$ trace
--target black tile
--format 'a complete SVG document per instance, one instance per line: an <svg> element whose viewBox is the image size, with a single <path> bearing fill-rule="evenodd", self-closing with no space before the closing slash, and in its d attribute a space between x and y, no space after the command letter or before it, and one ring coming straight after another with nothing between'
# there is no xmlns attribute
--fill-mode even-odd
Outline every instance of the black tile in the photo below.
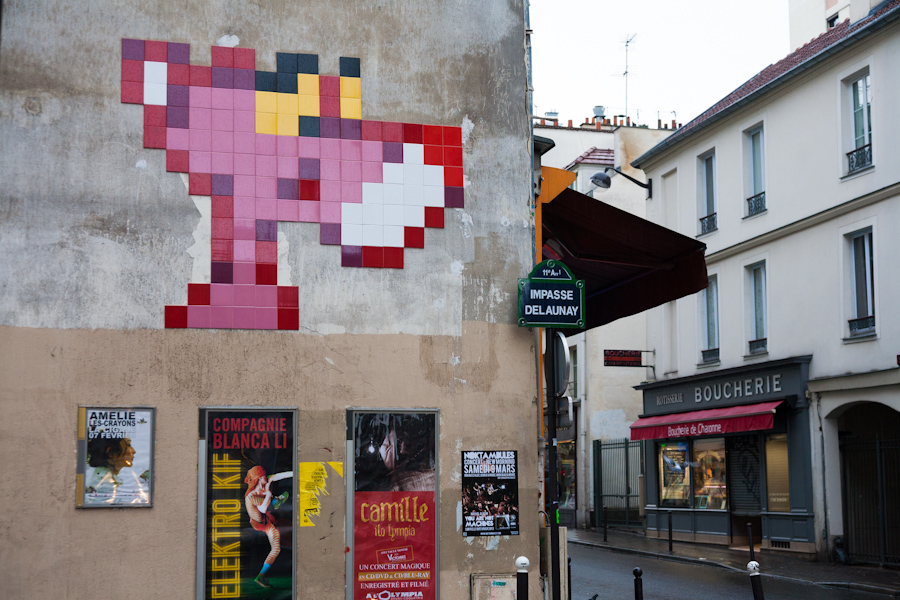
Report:
<svg viewBox="0 0 900 600"><path fill-rule="evenodd" d="M256 71L256 91L276 92L276 74L271 72Z"/></svg>
<svg viewBox="0 0 900 600"><path fill-rule="evenodd" d="M360 58L340 57L340 77L360 77Z"/></svg>
<svg viewBox="0 0 900 600"><path fill-rule="evenodd" d="M298 94L298 88L297 73L285 73L279 72L276 76L276 92L281 93Z"/></svg>
<svg viewBox="0 0 900 600"><path fill-rule="evenodd" d="M297 74L297 55L292 53L276 53L277 73L284 73Z"/></svg>
<svg viewBox="0 0 900 600"><path fill-rule="evenodd" d="M317 117L313 117L299 116L299 136L304 137L320 137L319 118Z"/></svg>
<svg viewBox="0 0 900 600"><path fill-rule="evenodd" d="M297 73L314 74L319 74L318 61L318 55L312 54L297 54Z"/></svg>

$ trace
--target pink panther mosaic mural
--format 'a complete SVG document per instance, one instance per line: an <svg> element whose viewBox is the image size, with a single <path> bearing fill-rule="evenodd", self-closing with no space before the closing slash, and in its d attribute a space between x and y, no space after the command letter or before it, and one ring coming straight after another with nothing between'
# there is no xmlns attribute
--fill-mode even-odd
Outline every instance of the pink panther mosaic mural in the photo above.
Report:
<svg viewBox="0 0 900 600"><path fill-rule="evenodd" d="M340 246L342 267L403 268L406 248L424 248L424 228L443 228L445 208L464 207L461 128L362 120L360 58L341 57L338 76L320 75L317 54L276 53L277 72L256 71L255 49L212 46L211 66L191 65L190 44L122 39L121 102L144 105L144 147L166 150L166 171L189 174L189 195L211 196L211 283L188 283L188 306L165 306L166 328L299 329L298 287L277 285L277 222L319 222L320 244Z"/></svg>

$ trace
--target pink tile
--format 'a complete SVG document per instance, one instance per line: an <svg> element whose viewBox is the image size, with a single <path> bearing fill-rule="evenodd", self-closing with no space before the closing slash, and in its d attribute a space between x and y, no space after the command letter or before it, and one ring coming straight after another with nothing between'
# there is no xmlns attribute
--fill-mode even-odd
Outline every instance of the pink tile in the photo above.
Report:
<svg viewBox="0 0 900 600"><path fill-rule="evenodd" d="M256 202L255 197L241 196L234 196L234 218L244 218L255 219L255 206Z"/></svg>
<svg viewBox="0 0 900 600"><path fill-rule="evenodd" d="M214 152L227 153L234 153L234 133L230 131L212 131L212 143Z"/></svg>
<svg viewBox="0 0 900 600"><path fill-rule="evenodd" d="M276 136L277 139L276 146L277 155L283 157L298 157L298 138L293 136L287 136L283 135L281 136Z"/></svg>
<svg viewBox="0 0 900 600"><path fill-rule="evenodd" d="M234 174L233 155L232 153L217 152L212 152L212 169L211 173L218 174L226 174L230 175Z"/></svg>
<svg viewBox="0 0 900 600"><path fill-rule="evenodd" d="M255 158L252 154L234 154L234 171L235 175L246 175L250 176L255 175L256 171L255 170L256 163Z"/></svg>
<svg viewBox="0 0 900 600"><path fill-rule="evenodd" d="M233 111L229 110L222 110L212 109L212 114L211 125L213 130L224 131L234 131Z"/></svg>
<svg viewBox="0 0 900 600"><path fill-rule="evenodd" d="M172 150L190 150L190 139L189 130L185 129L167 128L166 133L166 148Z"/></svg>
<svg viewBox="0 0 900 600"><path fill-rule="evenodd" d="M341 139L341 158L346 161L361 161L361 151L362 145L360 140L349 140Z"/></svg>
<svg viewBox="0 0 900 600"><path fill-rule="evenodd" d="M251 133L255 133L255 112L251 111L237 110L234 113L234 130L237 131Z"/></svg>
<svg viewBox="0 0 900 600"><path fill-rule="evenodd" d="M256 325L257 329L277 329L278 326L277 321L277 308L256 308Z"/></svg>
<svg viewBox="0 0 900 600"><path fill-rule="evenodd" d="M310 222L314 223L319 222L320 216L320 206L321 202L313 201L299 201L299 215L298 220L301 222Z"/></svg>
<svg viewBox="0 0 900 600"><path fill-rule="evenodd" d="M361 171L361 163L358 161L351 161L345 160L341 162L341 180L345 182L350 181L355 182L359 182L362 180Z"/></svg>
<svg viewBox="0 0 900 600"><path fill-rule="evenodd" d="M255 262L255 252L256 242L252 240L234 240L234 261L251 262Z"/></svg>
<svg viewBox="0 0 900 600"><path fill-rule="evenodd" d="M259 177L269 177L273 178L277 176L277 162L275 156L257 154L256 159L256 172Z"/></svg>
<svg viewBox="0 0 900 600"><path fill-rule="evenodd" d="M233 227L235 240L256 240L256 223L255 219L239 218L235 218Z"/></svg>
<svg viewBox="0 0 900 600"><path fill-rule="evenodd" d="M210 306L188 306L188 328L210 328Z"/></svg>
<svg viewBox="0 0 900 600"><path fill-rule="evenodd" d="M299 167L298 158L292 157L279 156L277 159L277 178L298 179L299 175Z"/></svg>
<svg viewBox="0 0 900 600"><path fill-rule="evenodd" d="M201 87L191 86L189 89L189 101L191 107L204 108L211 108L211 88L207 87ZM191 119L191 126L194 127L193 119Z"/></svg>
<svg viewBox="0 0 900 600"><path fill-rule="evenodd" d="M190 129L189 131L190 141L190 150L208 152L211 150L211 131L207 129L205 130Z"/></svg>
<svg viewBox="0 0 900 600"><path fill-rule="evenodd" d="M298 155L302 158L320 158L320 138L299 137L298 140Z"/></svg>
<svg viewBox="0 0 900 600"><path fill-rule="evenodd" d="M361 143L361 160L366 161L371 161L381 163L383 160L383 152L382 154L383 143L379 141L373 141L363 140Z"/></svg>
<svg viewBox="0 0 900 600"><path fill-rule="evenodd" d="M189 110L189 121L192 130L207 130L211 129L211 110L208 108L195 108L192 106Z"/></svg>
<svg viewBox="0 0 900 600"><path fill-rule="evenodd" d="M320 202L320 223L341 223L341 202Z"/></svg>
<svg viewBox="0 0 900 600"><path fill-rule="evenodd" d="M339 160L341 157L341 139L321 138L320 141L320 158L325 159L332 159Z"/></svg>
<svg viewBox="0 0 900 600"><path fill-rule="evenodd" d="M251 197L255 195L255 177L245 174L235 174L233 181L233 195L236 197L240 196L245 197ZM249 217L253 217L252 213Z"/></svg>
<svg viewBox="0 0 900 600"><path fill-rule="evenodd" d="M341 192L342 196L341 200L345 203L362 203L362 186L361 182L351 182L343 181Z"/></svg>
<svg viewBox="0 0 900 600"><path fill-rule="evenodd" d="M378 162L361 162L362 170L362 182L383 183L383 172L382 163Z"/></svg>
<svg viewBox="0 0 900 600"><path fill-rule="evenodd" d="M339 181L320 181L320 200L324 202L334 202L339 203L341 200L341 186Z"/></svg>
<svg viewBox="0 0 900 600"><path fill-rule="evenodd" d="M266 198L273 199L277 198L277 180L273 177L262 177L257 174L256 181L256 198Z"/></svg>
<svg viewBox="0 0 900 600"><path fill-rule="evenodd" d="M234 286L230 284L210 284L210 305L219 306L233 306L233 292Z"/></svg>
<svg viewBox="0 0 900 600"><path fill-rule="evenodd" d="M299 219L299 202L295 200L291 200L277 199L277 221L297 222Z"/></svg>
<svg viewBox="0 0 900 600"><path fill-rule="evenodd" d="M256 205L256 218L259 220L277 220L277 200L274 198L257 198Z"/></svg>
<svg viewBox="0 0 900 600"><path fill-rule="evenodd" d="M211 173L212 171L211 162L212 160L210 152L191 151L189 154L189 163L192 173Z"/></svg>
<svg viewBox="0 0 900 600"><path fill-rule="evenodd" d="M260 285L255 287L256 297L255 306L260 307L277 307L277 286L271 285Z"/></svg>
<svg viewBox="0 0 900 600"><path fill-rule="evenodd" d="M256 302L256 296L255 285L234 285L234 306L255 306Z"/></svg>
<svg viewBox="0 0 900 600"><path fill-rule="evenodd" d="M256 139L256 147L258 155L276 155L276 140L277 136L266 134L257 134Z"/></svg>
<svg viewBox="0 0 900 600"><path fill-rule="evenodd" d="M239 306L234 308L234 321L233 328L238 329L256 329L256 307L241 307Z"/></svg>
<svg viewBox="0 0 900 600"><path fill-rule="evenodd" d="M234 109L242 111L255 111L255 90L240 90L236 89L234 92Z"/></svg>
<svg viewBox="0 0 900 600"><path fill-rule="evenodd" d="M232 89L216 88L212 88L211 97L212 109L221 109L234 110L234 95Z"/></svg>
<svg viewBox="0 0 900 600"><path fill-rule="evenodd" d="M233 279L235 284L255 284L256 267L255 263L247 262L235 262L233 265Z"/></svg>
<svg viewBox="0 0 900 600"><path fill-rule="evenodd" d="M322 159L320 162L320 180L340 181L341 175L340 160L330 160Z"/></svg>
<svg viewBox="0 0 900 600"><path fill-rule="evenodd" d="M210 328L221 328L228 329L233 328L233 314L234 308L230 306L210 306Z"/></svg>
<svg viewBox="0 0 900 600"><path fill-rule="evenodd" d="M235 153L256 154L256 142L254 133L238 131L234 133L234 149Z"/></svg>

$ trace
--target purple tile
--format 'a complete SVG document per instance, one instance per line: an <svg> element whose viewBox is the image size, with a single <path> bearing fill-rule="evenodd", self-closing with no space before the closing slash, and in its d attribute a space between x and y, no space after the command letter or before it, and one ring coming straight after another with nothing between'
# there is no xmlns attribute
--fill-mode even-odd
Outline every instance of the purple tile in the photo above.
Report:
<svg viewBox="0 0 900 600"><path fill-rule="evenodd" d="M344 267L362 267L362 247L358 246L342 246L341 251L341 265Z"/></svg>
<svg viewBox="0 0 900 600"><path fill-rule="evenodd" d="M320 244L325 245L340 245L341 233L341 227L339 223L321 223L320 228Z"/></svg>
<svg viewBox="0 0 900 600"><path fill-rule="evenodd" d="M233 263L229 262L211 262L211 283L232 283L233 279Z"/></svg>
<svg viewBox="0 0 900 600"><path fill-rule="evenodd" d="M319 120L319 137L324 138L330 138L339 139L341 136L341 129L340 118L332 117L321 117Z"/></svg>
<svg viewBox="0 0 900 600"><path fill-rule="evenodd" d="M361 121L354 119L341 119L341 139L360 140L361 138Z"/></svg>
<svg viewBox="0 0 900 600"><path fill-rule="evenodd" d="M299 158L299 179L315 180L319 180L319 160L310 158Z"/></svg>
<svg viewBox="0 0 900 600"><path fill-rule="evenodd" d="M129 60L137 60L144 61L144 40L128 39L122 38L122 59Z"/></svg>
<svg viewBox="0 0 900 600"><path fill-rule="evenodd" d="M212 88L218 88L233 89L234 85L234 80L233 73L234 69L222 67L212 67Z"/></svg>
<svg viewBox="0 0 900 600"><path fill-rule="evenodd" d="M172 107L176 106L183 107L189 106L189 95L188 86L168 85L167 88L167 106Z"/></svg>
<svg viewBox="0 0 900 600"><path fill-rule="evenodd" d="M186 106L174 106L172 107L167 107L166 115L167 121L167 127L189 129L189 108Z"/></svg>
<svg viewBox="0 0 900 600"><path fill-rule="evenodd" d="M167 59L169 63L178 64L190 64L190 44L184 43L177 43L169 42L167 50Z"/></svg>
<svg viewBox="0 0 900 600"><path fill-rule="evenodd" d="M297 180L279 178L278 180L277 199L298 200L299 198L299 184Z"/></svg>
<svg viewBox="0 0 900 600"><path fill-rule="evenodd" d="M243 69L234 69L233 84L234 89L245 90L255 90L255 70Z"/></svg>
<svg viewBox="0 0 900 600"><path fill-rule="evenodd" d="M277 241L277 222L272 220L256 220L256 241Z"/></svg>
<svg viewBox="0 0 900 600"><path fill-rule="evenodd" d="M463 188L459 187L445 187L445 207L452 208L464 208L464 195Z"/></svg>
<svg viewBox="0 0 900 600"><path fill-rule="evenodd" d="M384 142L383 149L383 162L388 163L403 163L403 148L402 143Z"/></svg>
<svg viewBox="0 0 900 600"><path fill-rule="evenodd" d="M211 189L212 195L223 196L233 196L233 175L217 174L211 174Z"/></svg>

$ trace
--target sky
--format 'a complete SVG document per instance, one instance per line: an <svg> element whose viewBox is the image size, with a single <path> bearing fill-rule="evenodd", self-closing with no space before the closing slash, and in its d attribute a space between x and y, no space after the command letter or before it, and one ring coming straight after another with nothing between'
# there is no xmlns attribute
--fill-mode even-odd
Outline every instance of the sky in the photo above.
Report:
<svg viewBox="0 0 900 600"><path fill-rule="evenodd" d="M731 0L531 0L534 115L542 116L549 111L557 111L562 125L571 118L576 126L592 115L594 105L606 106L606 116L626 114L626 63L625 40L632 38L628 46L627 115L656 128L657 118L686 124L770 64L789 54L788 0L757 0L748 3Z"/></svg>

